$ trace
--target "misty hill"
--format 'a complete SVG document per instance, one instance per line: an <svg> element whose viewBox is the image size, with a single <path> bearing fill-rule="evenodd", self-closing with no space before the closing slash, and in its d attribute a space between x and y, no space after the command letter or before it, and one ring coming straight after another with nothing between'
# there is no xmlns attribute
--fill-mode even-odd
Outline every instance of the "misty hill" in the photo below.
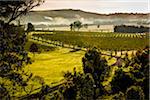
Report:
<svg viewBox="0 0 150 100"><path fill-rule="evenodd" d="M141 24L146 23L148 22L148 18L150 14L134 13L123 13L105 14L101 14L89 12L87 12L80 10L66 9L63 9L59 10L55 10L37 11L33 11L29 12L26 16L23 16L21 22L24 23L33 22L31 23L40 25L43 24L43 25L47 24L52 25L68 25L72 22L76 20L79 20L83 22L81 23L94 24L121 24L125 23L136 24Z"/></svg>

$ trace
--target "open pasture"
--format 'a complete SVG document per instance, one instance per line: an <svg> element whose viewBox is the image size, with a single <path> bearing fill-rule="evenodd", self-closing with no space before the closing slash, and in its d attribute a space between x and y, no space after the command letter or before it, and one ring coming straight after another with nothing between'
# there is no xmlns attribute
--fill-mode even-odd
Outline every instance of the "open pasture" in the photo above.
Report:
<svg viewBox="0 0 150 100"><path fill-rule="evenodd" d="M31 71L34 75L40 76L44 79L47 84L49 84L53 82L59 82L62 78L63 80L63 72L69 71L72 72L74 67L76 67L77 71L81 71L82 73L82 60L81 60L84 55L85 52L81 51L75 52L71 52L70 53L71 49L62 48L58 48L53 51L45 52L41 52L43 53L33 55L32 53L29 53L29 55L34 62L30 65L29 66L29 67Z"/></svg>

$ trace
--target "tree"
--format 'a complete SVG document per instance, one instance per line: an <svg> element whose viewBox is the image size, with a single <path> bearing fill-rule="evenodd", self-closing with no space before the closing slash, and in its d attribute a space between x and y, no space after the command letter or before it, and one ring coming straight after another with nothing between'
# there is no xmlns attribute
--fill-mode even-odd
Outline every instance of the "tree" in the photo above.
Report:
<svg viewBox="0 0 150 100"><path fill-rule="evenodd" d="M144 93L141 87L139 86L132 86L128 88L126 92L126 100L145 100L144 97Z"/></svg>
<svg viewBox="0 0 150 100"><path fill-rule="evenodd" d="M79 32L79 30L82 26L82 23L80 21L76 21L72 23L71 22L70 27L71 31L77 29Z"/></svg>
<svg viewBox="0 0 150 100"><path fill-rule="evenodd" d="M24 15L32 9L37 6L38 6L44 2L44 0L1 0L0 3L0 18L1 16L4 20L5 19L6 22L6 19L8 24L14 20L22 15Z"/></svg>
<svg viewBox="0 0 150 100"><path fill-rule="evenodd" d="M74 26L71 22L70 26L70 30L73 31L74 30Z"/></svg>
<svg viewBox="0 0 150 100"><path fill-rule="evenodd" d="M90 73L86 74L81 74L80 72L76 72L76 71L74 68L74 72L73 74L69 72L64 74L65 79L69 81L71 80L73 84L74 85L68 86L70 88L65 89L64 94L63 92L64 98L66 100L77 100L75 99L80 100L93 100L94 96L94 87L93 87L95 83L94 82L92 75Z"/></svg>
<svg viewBox="0 0 150 100"><path fill-rule="evenodd" d="M33 24L32 23L28 23L27 26L27 32L30 32L35 30Z"/></svg>
<svg viewBox="0 0 150 100"><path fill-rule="evenodd" d="M112 90L115 94L116 93L120 91L125 92L127 88L135 83L134 77L131 77L133 76L129 73L124 72L121 68L119 69L115 72L115 75L110 83L112 88Z"/></svg>
<svg viewBox="0 0 150 100"><path fill-rule="evenodd" d="M87 29L88 28L88 24L84 24L83 27Z"/></svg>
<svg viewBox="0 0 150 100"><path fill-rule="evenodd" d="M82 23L79 21L75 21L74 23L74 27L78 29L78 32L79 30L82 26Z"/></svg>
<svg viewBox="0 0 150 100"><path fill-rule="evenodd" d="M106 59L102 59L101 57L101 53L98 52L95 46L94 48L87 51L85 55L82 59L83 66L83 70L85 74L90 73L92 76L94 80L95 84L94 92L94 96L96 99L96 90L97 90L101 91L99 93L99 95L102 95L104 93L104 89L102 85L103 80L104 82L104 77L107 73L109 71L108 68L110 67L108 67Z"/></svg>
<svg viewBox="0 0 150 100"><path fill-rule="evenodd" d="M27 64L31 63L30 58L29 58L27 53L24 49L24 46L27 40L23 28L22 28L9 23L11 22L20 16L27 13L30 10L36 6L41 5L39 4L43 1L39 0L8 0L1 0L0 3L0 15L1 19L0 24L1 28L0 26L0 99L7 99L14 98L15 100L16 94L20 93L20 95L17 96L19 96L23 95L21 93L25 93L26 93L26 88L28 85L28 83L32 76L32 73L31 73L24 69L26 68L24 66Z"/></svg>
<svg viewBox="0 0 150 100"><path fill-rule="evenodd" d="M38 46L34 43L32 43L30 47L30 52L32 52L33 53L38 52Z"/></svg>
<svg viewBox="0 0 150 100"><path fill-rule="evenodd" d="M3 92L1 93L0 94L0 98L8 98L13 96L19 91L20 91L26 87L29 80L32 75L32 74L24 70L24 67L25 65L30 63L30 59L27 55L27 53L24 49L24 46L27 39L26 38L25 34L23 34L23 29L21 32L21 28L13 25L7 25L7 30L0 29L0 45L0 60L1 58L0 67L0 89L4 90L5 88L6 92L5 93ZM3 93L5 94L3 96ZM17 30L19 31L14 31Z"/></svg>

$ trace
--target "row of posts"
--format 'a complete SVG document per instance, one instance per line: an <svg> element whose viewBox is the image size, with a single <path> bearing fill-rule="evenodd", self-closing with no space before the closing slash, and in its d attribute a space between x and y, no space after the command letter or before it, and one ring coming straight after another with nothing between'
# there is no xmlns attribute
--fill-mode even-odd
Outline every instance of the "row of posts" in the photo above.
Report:
<svg viewBox="0 0 150 100"><path fill-rule="evenodd" d="M40 37L32 37L34 36L30 37L35 40L40 41L44 43L51 44L57 46L68 48L74 49L78 49L83 51L87 51L87 48L86 47L84 48L81 47L76 45L69 44L65 44L59 41L52 41L44 39L43 39ZM117 49L119 50L115 49L117 50L105 49L100 48L99 50L98 48L98 52L104 52L105 51L107 55L114 56L118 55L119 52L121 56L122 55L128 55L130 51L131 53L132 51L132 55L135 55L136 53L136 51L132 50L124 50L126 51L121 50Z"/></svg>

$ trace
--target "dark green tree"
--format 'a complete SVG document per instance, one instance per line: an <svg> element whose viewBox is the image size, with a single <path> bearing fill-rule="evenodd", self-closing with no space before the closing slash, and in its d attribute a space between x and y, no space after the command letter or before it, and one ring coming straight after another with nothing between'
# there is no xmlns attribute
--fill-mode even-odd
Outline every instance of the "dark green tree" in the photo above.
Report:
<svg viewBox="0 0 150 100"><path fill-rule="evenodd" d="M90 73L86 74L82 74L78 72L74 71L74 73L73 74L69 72L64 74L65 79L69 80L67 81L72 81L73 85L67 86L70 88L65 89L64 93L63 94L65 99L68 100L77 100L75 99L80 100L93 100L94 96L94 87L93 87L95 83L94 82L92 75Z"/></svg>
<svg viewBox="0 0 150 100"><path fill-rule="evenodd" d="M115 75L110 83L112 88L113 93L118 93L120 91L125 92L128 87L129 87L135 83L134 76L133 78L132 74L124 72L121 68L119 69L115 72Z"/></svg>
<svg viewBox="0 0 150 100"><path fill-rule="evenodd" d="M80 21L76 21L72 23L71 22L70 27L71 31L75 31L76 28L79 32L79 30L82 26L82 23Z"/></svg>
<svg viewBox="0 0 150 100"><path fill-rule="evenodd" d="M70 30L73 31L74 30L74 26L72 22L70 25Z"/></svg>
<svg viewBox="0 0 150 100"><path fill-rule="evenodd" d="M141 87L139 86L132 86L128 88L126 92L126 100L145 100L144 97L144 93Z"/></svg>
<svg viewBox="0 0 150 100"><path fill-rule="evenodd" d="M79 30L82 26L82 23L80 21L76 21L72 24L74 24L74 28L76 28L79 32Z"/></svg>
<svg viewBox="0 0 150 100"><path fill-rule="evenodd" d="M38 52L38 48L37 44L33 43L32 43L29 49L31 50L29 51L33 53Z"/></svg>
<svg viewBox="0 0 150 100"><path fill-rule="evenodd" d="M27 53L24 49L24 46L27 40L23 28L22 28L9 23L11 22L19 17L24 14L25 14L33 8L39 5L44 1L40 0L1 0L0 3L0 15L1 19L0 28L0 99L2 99L3 100L16 98L16 96L20 96L23 94L17 95L15 94L20 93L26 93L25 88L27 87L28 83L28 82L32 76L32 74L25 70L25 65L31 63Z"/></svg>
<svg viewBox="0 0 150 100"><path fill-rule="evenodd" d="M33 23L32 25L32 23L28 23L27 26L27 30L25 31L30 32L35 30Z"/></svg>
<svg viewBox="0 0 150 100"><path fill-rule="evenodd" d="M85 74L89 73L91 74L93 78L95 83L94 94L94 98L98 97L97 96L96 93L97 89L99 91L98 95L100 95L104 94L104 87L102 85L103 80L104 82L104 77L109 71L106 59L105 59L101 57L101 53L99 53L95 47L92 49L90 49L86 52L85 57L82 58L83 66L83 70Z"/></svg>

